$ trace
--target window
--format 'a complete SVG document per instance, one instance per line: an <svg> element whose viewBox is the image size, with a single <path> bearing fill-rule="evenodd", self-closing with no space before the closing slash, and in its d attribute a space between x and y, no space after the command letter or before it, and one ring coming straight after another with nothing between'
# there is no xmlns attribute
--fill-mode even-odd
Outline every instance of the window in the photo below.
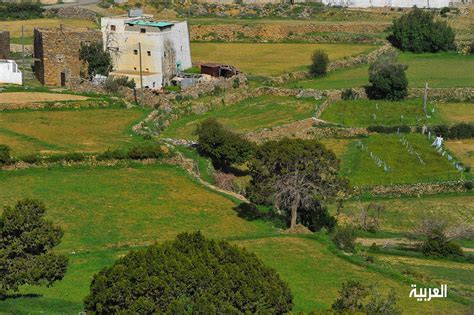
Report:
<svg viewBox="0 0 474 315"><path fill-rule="evenodd" d="M149 68L144 69L148 72L149 72Z"/></svg>
<svg viewBox="0 0 474 315"><path fill-rule="evenodd" d="M151 56L151 51L147 51L147 55L150 56Z"/></svg>
<svg viewBox="0 0 474 315"><path fill-rule="evenodd" d="M137 69L135 66L134 68L135 72Z"/></svg>
<svg viewBox="0 0 474 315"><path fill-rule="evenodd" d="M116 31L116 26L115 25L111 25L110 28L111 31Z"/></svg>
<svg viewBox="0 0 474 315"><path fill-rule="evenodd" d="M134 51L134 55L138 55L138 50L134 50L133 53Z"/></svg>
<svg viewBox="0 0 474 315"><path fill-rule="evenodd" d="M144 28L140 28L140 33L146 33L146 29Z"/></svg>

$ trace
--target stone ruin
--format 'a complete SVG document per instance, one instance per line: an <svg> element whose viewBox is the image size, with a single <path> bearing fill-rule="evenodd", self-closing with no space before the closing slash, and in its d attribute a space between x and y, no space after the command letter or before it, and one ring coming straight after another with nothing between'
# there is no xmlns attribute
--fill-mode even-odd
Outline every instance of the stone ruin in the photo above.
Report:
<svg viewBox="0 0 474 315"><path fill-rule="evenodd" d="M82 44L102 41L102 35L100 31L89 29L70 29L62 27L58 28L35 28L34 33L34 59L35 57L34 70L35 74L38 79L43 85L58 86L65 86L77 79L79 79L81 74L87 70L87 65L79 59L80 48Z"/></svg>
<svg viewBox="0 0 474 315"><path fill-rule="evenodd" d="M10 51L10 33L7 31L0 31L0 59L9 59Z"/></svg>

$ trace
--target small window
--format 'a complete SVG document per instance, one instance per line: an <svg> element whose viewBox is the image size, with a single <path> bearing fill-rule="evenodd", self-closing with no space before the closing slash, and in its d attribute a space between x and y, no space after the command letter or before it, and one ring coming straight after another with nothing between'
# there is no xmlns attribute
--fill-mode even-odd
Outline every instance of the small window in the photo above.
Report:
<svg viewBox="0 0 474 315"><path fill-rule="evenodd" d="M146 68L146 71L149 72L149 68Z"/></svg>
<svg viewBox="0 0 474 315"><path fill-rule="evenodd" d="M134 68L135 72L137 69L135 66Z"/></svg>
<svg viewBox="0 0 474 315"><path fill-rule="evenodd" d="M115 25L111 25L110 28L111 31L116 31L116 26Z"/></svg>
<svg viewBox="0 0 474 315"><path fill-rule="evenodd" d="M146 29L144 28L140 28L140 33L146 33Z"/></svg>
<svg viewBox="0 0 474 315"><path fill-rule="evenodd" d="M147 55L150 56L151 56L151 51L147 51Z"/></svg>
<svg viewBox="0 0 474 315"><path fill-rule="evenodd" d="M134 50L133 53L134 51L134 55L138 55L138 50Z"/></svg>

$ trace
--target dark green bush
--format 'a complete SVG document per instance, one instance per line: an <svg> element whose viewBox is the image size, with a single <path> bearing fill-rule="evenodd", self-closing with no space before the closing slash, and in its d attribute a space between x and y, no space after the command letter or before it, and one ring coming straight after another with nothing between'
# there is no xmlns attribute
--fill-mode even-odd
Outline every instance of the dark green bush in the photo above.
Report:
<svg viewBox="0 0 474 315"><path fill-rule="evenodd" d="M355 250L356 230L351 226L337 226L332 234L331 238L335 245L342 250L346 252L355 252Z"/></svg>
<svg viewBox="0 0 474 315"><path fill-rule="evenodd" d="M159 144L152 142L145 142L137 145L128 150L127 154L128 158L133 159L141 160L142 159L161 158L165 155Z"/></svg>
<svg viewBox="0 0 474 315"><path fill-rule="evenodd" d="M62 161L69 162L77 162L84 161L87 157L85 154L76 152L70 152L72 153L60 154L52 155L46 158L45 159L46 162L58 162Z"/></svg>
<svg viewBox="0 0 474 315"><path fill-rule="evenodd" d="M474 185L472 181L466 181L464 182L464 186L468 191L469 189L469 191L473 189Z"/></svg>
<svg viewBox="0 0 474 315"><path fill-rule="evenodd" d="M323 227L332 232L336 225L337 220L332 216L330 215L328 210L326 207L322 207L319 203L315 203L314 206L308 209L302 208L298 210L299 222L313 232L320 231Z"/></svg>
<svg viewBox="0 0 474 315"><path fill-rule="evenodd" d="M376 126L371 126L367 127L368 132L383 133L395 133L399 132L403 133L407 133L411 132L411 128L409 126L405 125L391 126L387 126L380 125Z"/></svg>
<svg viewBox="0 0 474 315"><path fill-rule="evenodd" d="M100 154L95 158L100 161L107 160L120 160L127 159L128 157L128 155L126 151L118 149L114 150L109 150L108 148L108 150Z"/></svg>
<svg viewBox="0 0 474 315"><path fill-rule="evenodd" d="M104 51L102 42L91 42L93 43L81 44L79 59L87 63L88 68L88 72L87 77L90 78L94 77L97 74L107 76L112 69L112 58L109 51Z"/></svg>
<svg viewBox="0 0 474 315"><path fill-rule="evenodd" d="M0 166L9 164L12 162L11 151L10 147L9 147L6 145L0 144Z"/></svg>
<svg viewBox="0 0 474 315"><path fill-rule="evenodd" d="M105 268L93 277L89 294L84 301L86 313L111 314L235 314L282 314L290 312L292 308L292 296L288 285L282 281L274 269L266 267L256 255L224 241L219 242L206 239L200 232L179 234L175 241L151 246L145 249L134 251L116 261L113 266Z"/></svg>
<svg viewBox="0 0 474 315"><path fill-rule="evenodd" d="M26 163L33 164L37 164L37 163L41 162L42 158L37 154L30 154L25 156L24 156L20 158L20 160Z"/></svg>
<svg viewBox="0 0 474 315"><path fill-rule="evenodd" d="M317 50L313 53L312 58L312 63L310 67L309 72L312 77L322 76L326 75L328 66L329 64L329 59L328 54L321 50Z"/></svg>
<svg viewBox="0 0 474 315"><path fill-rule="evenodd" d="M451 126L445 125L438 125L429 127L428 130L437 135L438 134L442 135L446 139L468 139L474 137L474 123L459 123ZM421 131L421 128L417 128L417 131Z"/></svg>
<svg viewBox="0 0 474 315"><path fill-rule="evenodd" d="M0 20L19 20L32 19L43 18L42 14L44 10L39 2L0 2Z"/></svg>
<svg viewBox="0 0 474 315"><path fill-rule="evenodd" d="M393 62L395 61L386 60L382 60L372 64L369 68L369 81L371 84L367 89L367 94L370 99L382 99L395 101L404 99L408 94L408 81L405 73L407 66Z"/></svg>
<svg viewBox="0 0 474 315"><path fill-rule="evenodd" d="M441 257L458 256L464 256L463 250L459 245L453 242L449 242L442 238L431 238L423 243L421 249L424 255L431 256Z"/></svg>
<svg viewBox="0 0 474 315"><path fill-rule="evenodd" d="M435 21L433 13L429 11L425 11L421 9L415 8L415 9L395 20L391 28L391 33L388 38L392 45L404 51L411 51L416 53L445 51L455 49L454 41L455 37L454 31L443 21Z"/></svg>

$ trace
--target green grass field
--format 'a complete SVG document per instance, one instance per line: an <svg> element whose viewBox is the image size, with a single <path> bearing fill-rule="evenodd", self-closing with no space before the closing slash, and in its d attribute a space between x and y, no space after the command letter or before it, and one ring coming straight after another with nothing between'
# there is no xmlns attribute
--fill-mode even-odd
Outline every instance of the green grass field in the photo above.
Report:
<svg viewBox="0 0 474 315"><path fill-rule="evenodd" d="M474 87L474 55L462 55L454 53L422 54L401 53L398 60L402 63L408 65L407 76L410 87L424 87L426 81L431 88L451 87ZM368 65L336 71L327 75L326 77L306 80L288 83L286 86L293 88L337 89L356 87L361 87L369 84L368 79Z"/></svg>
<svg viewBox="0 0 474 315"><path fill-rule="evenodd" d="M215 62L228 64L232 65L249 74L263 76L276 75L297 70L304 69L311 61L311 55L315 50L320 49L326 51L331 59L338 59L349 56L365 53L375 48L375 46L365 45L337 44L318 44L296 43L280 43L276 44L272 43L192 43L191 46L193 62L198 63Z"/></svg>
<svg viewBox="0 0 474 315"><path fill-rule="evenodd" d="M0 112L0 143L9 145L15 155L22 155L35 152L44 153L70 152L75 151L92 152L103 151L109 148L115 148L129 143L133 141L131 129L132 125L144 117L150 111L136 108L132 109L109 108L107 109L78 109L56 110L25 110Z"/></svg>
<svg viewBox="0 0 474 315"><path fill-rule="evenodd" d="M164 131L161 136L166 138L187 139L196 139L194 132L198 124L205 119L210 118L215 118L226 126L233 129L238 132L245 132L252 131L263 128L268 128L277 126L311 117L314 113L315 108L319 101L308 99L298 99L291 97L261 96L262 97L252 98L230 106L222 107L206 113L187 116L173 122Z"/></svg>
<svg viewBox="0 0 474 315"><path fill-rule="evenodd" d="M88 290L92 275L131 249L155 242L172 239L180 231L201 230L210 237L229 240L254 252L270 266L275 268L289 284L295 296L295 311L325 310L334 300L342 282L349 279L356 279L366 282L377 282L386 290L391 287L395 288L400 298L400 305L409 314L420 308L418 302L407 298L411 286L385 273L355 264L337 252L323 235L316 238L310 237L279 236L277 229L262 221L247 221L238 217L234 211L234 202L199 185L182 170L173 166L159 165L124 167L57 167L50 169L32 169L0 173L0 205L12 205L18 198L34 197L44 201L48 209L48 218L63 228L65 232L62 244L56 250L69 254L70 262L66 277L52 287L23 287L20 296L0 301L0 309L6 313L21 313L76 314L82 310L82 301ZM427 312L435 311L460 313L467 308L451 299L446 299L423 305Z"/></svg>
<svg viewBox="0 0 474 315"><path fill-rule="evenodd" d="M332 104L322 113L321 118L329 122L348 126L359 127L363 127L375 125L419 125L424 123L431 124L439 124L442 120L441 115L437 109L432 113L433 105L429 104L427 108L431 118L426 118L423 109L423 104L421 100L409 100L398 102L394 102L379 100L363 100L337 101ZM456 104L449 104L451 109L456 110Z"/></svg>
<svg viewBox="0 0 474 315"><path fill-rule="evenodd" d="M382 185L447 180L458 180L469 176L456 170L448 161L446 157L441 157L424 137L420 134L409 134L405 136L415 151L419 153L425 164L421 164L419 160L415 154L409 154L408 150L402 144L398 135L394 134L387 135L381 134L375 134L361 141L368 147L369 152L362 151L357 145L358 140L351 142L348 149L342 159L341 174L349 179L352 185L363 186ZM392 169L386 173L383 167L377 166L375 161L370 156L370 151L388 165Z"/></svg>

